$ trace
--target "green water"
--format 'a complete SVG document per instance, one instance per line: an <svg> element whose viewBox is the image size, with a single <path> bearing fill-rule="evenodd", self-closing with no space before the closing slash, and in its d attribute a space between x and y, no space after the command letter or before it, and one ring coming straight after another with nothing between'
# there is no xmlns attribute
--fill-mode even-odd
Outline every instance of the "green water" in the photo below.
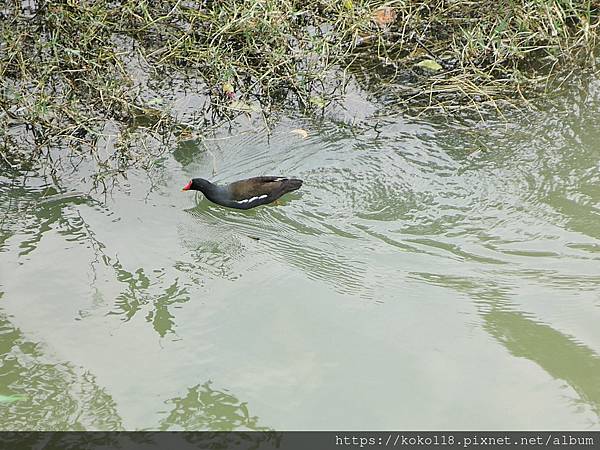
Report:
<svg viewBox="0 0 600 450"><path fill-rule="evenodd" d="M0 429L283 429L600 429L600 79L574 82L536 111L483 121L377 116L381 106L354 94L348 111L334 111L323 119L287 115L271 132L223 133L218 140L201 142L185 141L148 171L133 169L110 185L107 193L92 189L84 165L15 175L5 172L0 179L0 395ZM302 178L305 185L278 205L242 211L224 209L180 188L193 176L225 182L256 175L284 175ZM308 139L289 132L297 127L309 131Z"/></svg>

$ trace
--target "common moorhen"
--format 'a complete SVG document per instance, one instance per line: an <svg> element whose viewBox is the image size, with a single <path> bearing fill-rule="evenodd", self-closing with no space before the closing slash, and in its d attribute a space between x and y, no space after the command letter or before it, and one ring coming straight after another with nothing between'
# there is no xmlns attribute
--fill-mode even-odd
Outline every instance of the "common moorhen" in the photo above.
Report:
<svg viewBox="0 0 600 450"><path fill-rule="evenodd" d="M183 191L192 190L200 191L212 202L226 207L238 209L248 209L273 202L286 193L299 189L303 182L302 180L290 178L271 176L261 176L238 181L225 186L218 186L205 179L199 178L194 178L182 189Z"/></svg>

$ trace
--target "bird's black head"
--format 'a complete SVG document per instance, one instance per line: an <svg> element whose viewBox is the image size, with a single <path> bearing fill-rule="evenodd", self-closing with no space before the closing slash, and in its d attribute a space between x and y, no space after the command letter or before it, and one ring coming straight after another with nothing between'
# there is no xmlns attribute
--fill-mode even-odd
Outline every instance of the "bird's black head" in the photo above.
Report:
<svg viewBox="0 0 600 450"><path fill-rule="evenodd" d="M202 178L195 178L190 180L188 184L182 188L183 191L192 190L200 191L204 193L214 188L214 185L209 181Z"/></svg>

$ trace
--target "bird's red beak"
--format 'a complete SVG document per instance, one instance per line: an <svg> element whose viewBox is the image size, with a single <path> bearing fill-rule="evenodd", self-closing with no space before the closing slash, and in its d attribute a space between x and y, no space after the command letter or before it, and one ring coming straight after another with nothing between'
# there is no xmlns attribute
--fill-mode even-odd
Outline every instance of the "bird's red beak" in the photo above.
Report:
<svg viewBox="0 0 600 450"><path fill-rule="evenodd" d="M182 191L185 191L190 190L190 189L192 185L192 181L190 181L190 183L189 181L187 185L182 188Z"/></svg>

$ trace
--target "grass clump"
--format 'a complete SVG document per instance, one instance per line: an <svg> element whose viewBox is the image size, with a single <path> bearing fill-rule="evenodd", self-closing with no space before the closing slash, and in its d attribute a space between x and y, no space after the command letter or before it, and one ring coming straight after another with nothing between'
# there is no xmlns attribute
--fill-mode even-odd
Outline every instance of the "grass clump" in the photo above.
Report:
<svg viewBox="0 0 600 450"><path fill-rule="evenodd" d="M413 72L424 62L432 62L433 70L425 70L427 76L415 76L410 87L402 86L398 95L409 103L447 111L466 107L478 109L479 105L487 103L497 107L497 102L518 100L523 101L543 91L557 78L564 77L582 64L593 63L597 45L600 3L591 1L549 0L545 1L503 0L496 2L455 1L411 2L411 8L397 8L398 16L388 33L378 35L378 58L395 69L392 80L405 78L412 65Z"/></svg>
<svg viewBox="0 0 600 450"><path fill-rule="evenodd" d="M240 111L259 111L267 116L274 105L289 104L307 109L323 107L343 94L345 84L352 76L368 90L395 99L395 107L404 110L415 108L454 110L507 101L523 101L543 89L553 77L565 75L583 62L592 60L598 37L599 7L598 1L552 0L500 0L494 3L465 0L438 0L434 1L326 0L311 2L292 0L203 0L28 1L12 0L0 3L0 147L3 162L15 166L44 154L44 149L66 146L97 157L95 150L109 128L117 138L113 155L120 165L136 159L128 143L137 136L135 129L158 138L172 137L191 129L200 132ZM202 80L208 106L196 120L181 122L160 96L175 88L169 81L177 79L187 86L192 79Z"/></svg>

